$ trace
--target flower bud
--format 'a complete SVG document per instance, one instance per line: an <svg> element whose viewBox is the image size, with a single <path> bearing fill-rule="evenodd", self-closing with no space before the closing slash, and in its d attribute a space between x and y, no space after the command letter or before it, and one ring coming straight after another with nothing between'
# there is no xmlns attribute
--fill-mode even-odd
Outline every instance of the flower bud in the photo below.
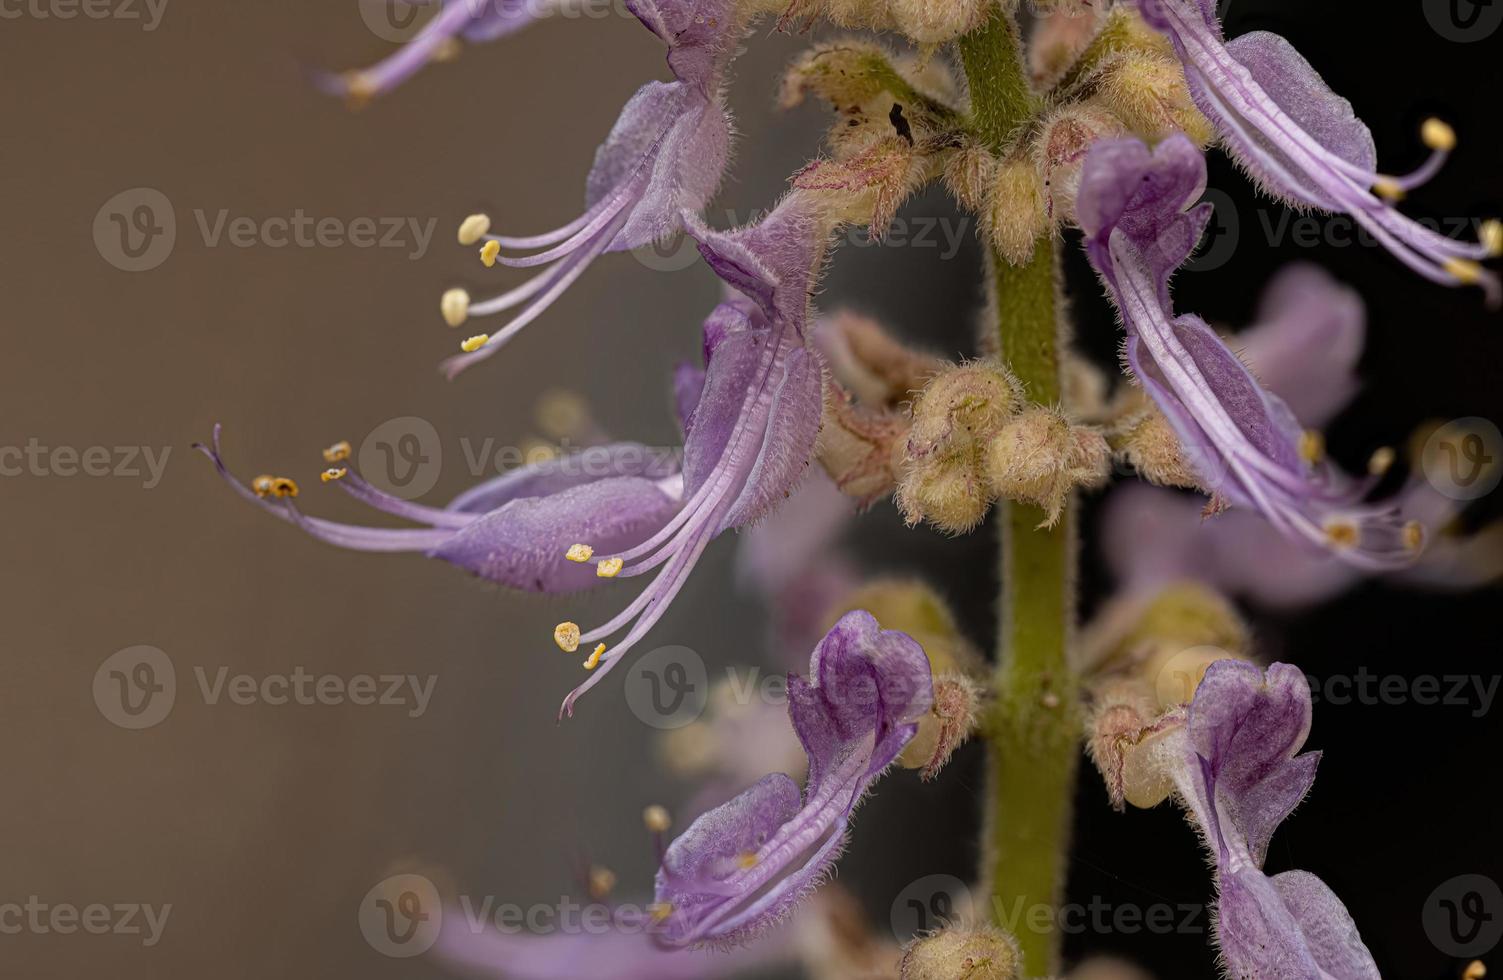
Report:
<svg viewBox="0 0 1503 980"><path fill-rule="evenodd" d="M1158 691L1171 659L1189 650L1216 650L1220 658L1244 656L1251 647L1250 630L1233 604L1222 595L1204 584L1186 581L1166 587L1150 596L1116 601L1107 607L1085 631L1080 644L1083 664L1091 674L1109 674L1137 679L1143 683L1145 694ZM1168 705L1187 700L1189 696L1159 699ZM1193 682L1187 693L1193 695ZM1177 682L1176 691L1185 686Z"/></svg>
<svg viewBox="0 0 1503 980"><path fill-rule="evenodd" d="M890 13L897 30L921 44L936 44L950 41L981 26L991 11L987 0L888 0Z"/></svg>
<svg viewBox="0 0 1503 980"><path fill-rule="evenodd" d="M1075 199L1085 158L1093 144L1099 140L1118 137L1124 133L1123 123L1102 107L1086 104L1064 106L1046 119L1034 144L1033 151L1035 163L1043 179L1045 210L1048 219L1055 224L1074 222Z"/></svg>
<svg viewBox="0 0 1503 980"><path fill-rule="evenodd" d="M1022 974L1022 960L1016 941L1012 936L991 925L968 927L953 925L933 934L918 937L905 947L900 969L901 980L954 980L959 977L968 980L1017 980Z"/></svg>
<svg viewBox="0 0 1503 980"><path fill-rule="evenodd" d="M1036 242L1049 230L1049 220L1045 211L1043 180L1032 160L1019 156L998 165L985 214L986 232L997 251L1013 265L1023 265L1034 253Z"/></svg>
<svg viewBox="0 0 1503 980"><path fill-rule="evenodd" d="M986 444L1018 410L1023 402L1023 387L1011 373L995 362L978 361L945 370L936 375L918 396L912 407L913 425L908 445L909 461L935 458L956 459L970 455Z"/></svg>
<svg viewBox="0 0 1503 980"><path fill-rule="evenodd" d="M870 409L853 404L848 394L833 383L827 387L823 422L817 446L817 458L840 491L868 506L895 489L906 448L909 426L907 420L897 413L883 409Z"/></svg>
<svg viewBox="0 0 1503 980"><path fill-rule="evenodd" d="M982 522L990 506L991 496L975 453L957 458L930 457L916 463L910 458L898 485L897 503L909 526L925 520L952 534L962 534L972 530Z"/></svg>
<svg viewBox="0 0 1503 980"><path fill-rule="evenodd" d="M997 162L986 147L974 140L967 140L947 161L943 175L947 186L961 206L973 212L981 212L986 205L992 190Z"/></svg>
<svg viewBox="0 0 1503 980"><path fill-rule="evenodd" d="M1161 411L1152 406L1125 422L1113 440L1118 455L1136 470L1140 476L1155 485L1180 487L1190 489L1201 489L1201 480L1187 459L1177 434Z"/></svg>
<svg viewBox="0 0 1503 980"><path fill-rule="evenodd" d="M976 726L980 701L980 687L964 674L951 673L934 677L933 702L930 712L919 720L917 732L898 758L903 768L920 770L921 780L932 780L948 761L955 749L969 738Z"/></svg>
<svg viewBox="0 0 1503 980"><path fill-rule="evenodd" d="M1174 790L1162 753L1162 747L1169 734L1185 725L1184 711L1159 712L1142 692L1141 686L1132 682L1117 682L1096 693L1096 704L1088 729L1087 751L1103 777L1113 807L1121 811L1126 803L1145 808L1156 806Z"/></svg>
<svg viewBox="0 0 1503 980"><path fill-rule="evenodd" d="M1029 40L1029 65L1034 82L1041 88L1051 88L1080 57L1096 35L1105 16L1105 5L1086 5L1080 0L1035 0L1035 8L1042 15Z"/></svg>
<svg viewBox="0 0 1503 980"><path fill-rule="evenodd" d="M1034 406L1007 424L987 447L987 474L992 490L999 496L1036 505L1046 512L1045 526L1053 526L1060 518L1072 492L1077 488L1101 486L1109 476L1110 450L1104 438L1092 428L1072 425L1058 410Z"/></svg>
<svg viewBox="0 0 1503 980"><path fill-rule="evenodd" d="M1126 51L1113 56L1101 65L1094 76L1095 98L1135 134L1154 143L1177 131L1182 131L1203 149L1215 139L1214 128L1192 101L1181 65L1175 58L1142 51Z"/></svg>

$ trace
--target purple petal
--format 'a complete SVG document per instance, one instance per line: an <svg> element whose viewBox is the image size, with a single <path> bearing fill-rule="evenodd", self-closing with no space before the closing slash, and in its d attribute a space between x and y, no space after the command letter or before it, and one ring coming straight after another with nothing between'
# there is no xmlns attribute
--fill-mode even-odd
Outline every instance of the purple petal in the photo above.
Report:
<svg viewBox="0 0 1503 980"><path fill-rule="evenodd" d="M432 552L432 556L455 564L481 577L519 590L558 594L586 589L600 583L594 564L572 562L563 557L573 543L590 544L598 553L607 554L633 547L661 528L678 509L679 500L653 481L636 477L617 477L584 484L548 496L518 499L480 517Z"/></svg>
<svg viewBox="0 0 1503 980"><path fill-rule="evenodd" d="M604 478L633 476L656 480L667 478L677 472L679 462L676 455L638 443L625 442L587 448L510 470L459 495L447 506L450 511L477 514L489 512L516 499L546 496Z"/></svg>

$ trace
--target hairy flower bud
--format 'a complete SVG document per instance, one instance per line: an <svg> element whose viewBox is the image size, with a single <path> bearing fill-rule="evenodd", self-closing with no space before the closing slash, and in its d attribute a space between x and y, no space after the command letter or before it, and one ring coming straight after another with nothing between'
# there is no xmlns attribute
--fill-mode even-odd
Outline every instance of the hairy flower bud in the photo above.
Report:
<svg viewBox="0 0 1503 980"><path fill-rule="evenodd" d="M999 496L1036 505L1046 512L1045 526L1053 526L1060 518L1074 489L1101 486L1109 476L1110 450L1104 438L1092 428L1073 425L1058 410L1034 406L1005 425L987 448L987 475L992 489Z"/></svg>
<svg viewBox="0 0 1503 980"><path fill-rule="evenodd" d="M917 732L898 759L903 768L920 770L920 778L925 781L932 780L945 765L955 750L969 738L976 726L980 701L980 686L964 674L948 674L935 676L933 704L929 713L919 720Z"/></svg>
<svg viewBox="0 0 1503 980"><path fill-rule="evenodd" d="M929 458L916 462L910 460L898 485L897 503L908 525L915 525L925 520L952 534L967 533L980 524L990 507L991 496L978 459L972 454L957 459Z"/></svg>
<svg viewBox="0 0 1503 980"><path fill-rule="evenodd" d="M1126 131L1121 121L1100 106L1085 104L1063 106L1046 119L1033 146L1034 160L1043 181L1046 216L1057 225L1074 221L1076 195L1086 154L1097 141L1121 136Z"/></svg>
<svg viewBox="0 0 1503 980"><path fill-rule="evenodd" d="M1201 479L1187 460L1177 434L1161 411L1151 405L1125 422L1114 435L1112 441L1118 456L1135 469L1142 478L1155 485L1200 489Z"/></svg>
<svg viewBox="0 0 1503 980"><path fill-rule="evenodd" d="M1015 938L993 926L983 925L971 927L953 925L932 934L918 937L905 947L900 969L901 980L1016 980L1022 975L1022 960Z"/></svg>
<svg viewBox="0 0 1503 980"><path fill-rule="evenodd" d="M1163 801L1173 790L1172 780L1160 761L1157 750L1167 734L1185 724L1183 711L1162 712L1142 693L1141 686L1131 682L1116 682L1096 692L1096 702L1088 728L1087 752L1102 775L1113 807L1121 811L1128 802L1138 807L1152 807Z"/></svg>
<svg viewBox="0 0 1503 980"><path fill-rule="evenodd" d="M946 164L943 175L946 185L962 207L974 212L982 212L986 206L992 191L997 162L988 149L976 140L968 138L958 151L952 154Z"/></svg>
<svg viewBox="0 0 1503 980"><path fill-rule="evenodd" d="M937 374L915 399L912 409L913 426L908 445L908 458L913 461L935 458L954 459L972 455L998 433L1006 422L1014 416L1023 402L1023 389L1014 375L996 362L979 361L949 368Z"/></svg>
<svg viewBox="0 0 1503 980"><path fill-rule="evenodd" d="M1030 159L1017 157L998 164L984 216L986 232L997 251L1014 265L1022 265L1032 257L1038 239L1048 231L1049 221L1045 211L1044 186L1038 169Z"/></svg>
<svg viewBox="0 0 1503 980"><path fill-rule="evenodd" d="M1143 683L1145 694L1152 691L1167 705L1187 700L1200 676L1197 672L1185 697L1166 697L1165 684L1174 679L1174 691L1183 693L1183 678L1171 678L1173 658L1188 650L1217 651L1222 658L1244 656L1251 647L1250 630L1234 605L1218 592L1200 583L1187 581L1165 587L1151 596L1118 600L1107 607L1084 632L1080 644L1082 667L1089 674L1136 678Z"/></svg>
<svg viewBox="0 0 1503 980"><path fill-rule="evenodd" d="M990 4L985 0L887 0L893 22L898 30L921 44L936 44L950 41L981 26L990 12Z"/></svg>
<svg viewBox="0 0 1503 980"><path fill-rule="evenodd" d="M1093 77L1095 98L1134 133L1147 140L1157 141L1177 131L1183 132L1201 147L1208 146L1215 138L1214 128L1192 101L1181 65L1174 57L1142 51L1124 51L1104 61Z"/></svg>
<svg viewBox="0 0 1503 980"><path fill-rule="evenodd" d="M908 421L898 413L882 408L869 408L854 404L849 395L833 383L826 387L823 423L816 449L818 460L842 492L868 506L895 489L905 452L909 429Z"/></svg>

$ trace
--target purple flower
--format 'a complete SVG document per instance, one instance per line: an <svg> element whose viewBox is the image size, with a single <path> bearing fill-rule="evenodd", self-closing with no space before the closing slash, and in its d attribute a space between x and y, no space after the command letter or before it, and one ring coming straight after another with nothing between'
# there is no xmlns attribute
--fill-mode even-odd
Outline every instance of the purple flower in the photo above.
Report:
<svg viewBox="0 0 1503 980"><path fill-rule="evenodd" d="M789 717L809 758L809 778L803 794L786 774L770 774L739 796L701 816L667 848L657 879L658 940L670 945L729 944L752 938L778 921L825 877L844 842L852 811L875 779L892 763L916 732L918 719L931 709L932 691L929 663L922 647L903 633L881 630L871 614L859 611L845 615L813 651L809 680L789 675Z"/></svg>
<svg viewBox="0 0 1503 980"><path fill-rule="evenodd" d="M1255 508L1286 535L1330 550L1346 561L1369 570L1399 567L1413 561L1423 531L1400 519L1394 507L1362 504L1370 485L1353 482L1311 452L1311 442L1284 401L1263 388L1221 338L1196 315L1175 316L1168 281L1196 245L1212 210L1209 205L1190 208L1205 190L1205 159L1187 138L1175 134L1152 152L1136 140L1097 142L1084 164L1077 207L1091 261L1110 291L1126 326L1126 362L1170 423L1202 486L1213 492L1213 510L1232 504Z"/></svg>
<svg viewBox="0 0 1503 980"><path fill-rule="evenodd" d="M620 576L637 576L658 570L651 584L618 616L583 635L581 643L595 643L626 629L628 634L598 662L601 668L564 700L565 713L656 623L683 585L709 542L720 532L759 520L791 493L808 464L818 434L823 396L823 366L807 337L810 282L825 247L820 219L806 199L796 194L789 196L761 222L728 232L710 230L691 215L685 217L704 257L735 293L721 303L704 323L705 376L681 372L675 385L685 417L683 508L657 533L635 548L595 553L621 566Z"/></svg>
<svg viewBox="0 0 1503 980"><path fill-rule="evenodd" d="M509 35L552 14L558 5L557 0L403 0L403 5L415 7L439 3L441 10L395 53L368 68L337 75L324 74L319 76L320 87L332 94L343 95L362 101L386 93L403 83L432 61L443 59L458 41L487 42Z"/></svg>
<svg viewBox="0 0 1503 980"><path fill-rule="evenodd" d="M674 381L686 434L681 463L632 443L597 447L501 476L462 495L444 509L394 499L344 467L326 475L354 496L387 513L425 526L413 530L358 527L304 516L295 504L296 487L264 477L248 488L233 477L221 461L216 430L213 448L199 446L241 495L326 542L361 551L422 551L514 588L553 593L580 590L602 579L656 573L651 583L616 617L583 635L574 623L561 623L554 639L567 651L594 648L584 665L595 673L564 700L564 713L660 620L710 543L720 532L759 520L791 493L807 466L817 437L823 400L823 366L806 337L809 283L824 245L818 215L796 194L758 224L727 232L713 231L690 219L703 255L737 292L718 305L704 324L705 373L681 370ZM624 630L627 636L613 648L599 642Z"/></svg>
<svg viewBox="0 0 1503 980"><path fill-rule="evenodd" d="M729 157L731 123L720 92L725 72L746 26L731 0L629 0L628 9L669 46L668 62L676 81L648 83L627 103L610 135L598 150L586 187L586 210L578 218L552 231L527 237L488 235L483 257L513 267L547 267L524 284L490 299L467 305L467 316L489 315L519 309L501 329L466 341L465 352L444 363L450 378L493 352L542 313L603 253L635 249L667 238L682 229L685 213L699 213L720 185ZM499 248L542 250L519 257L499 255Z"/></svg>
<svg viewBox="0 0 1503 980"><path fill-rule="evenodd" d="M1316 875L1296 870L1269 877L1262 869L1272 834L1302 800L1312 786L1320 753L1297 754L1311 729L1311 696L1303 673L1288 664L1273 664L1266 674L1247 662L1227 660L1210 665L1190 706L1185 727L1171 734L1163 746L1169 770L1214 862L1218 897L1215 931L1227 976L1276 980L1377 980L1379 972L1344 905Z"/></svg>
<svg viewBox="0 0 1503 980"><path fill-rule="evenodd" d="M304 515L296 505L296 485L262 476L248 487L232 475L222 460L219 425L215 427L212 446L196 445L213 461L220 474L242 496L322 541L352 550L375 552L418 552L453 563L478 576L525 592L562 593L587 589L600 581L594 567L565 559L566 551L577 541L592 540L612 549L634 546L662 528L680 507L682 479L677 460L633 442L594 447L511 471L463 493L442 509L395 498L369 483L348 465L328 472L329 479L357 499L383 512L424 526L410 529L355 526Z"/></svg>
<svg viewBox="0 0 1503 980"><path fill-rule="evenodd" d="M1482 245L1451 240L1402 215L1390 204L1438 172L1455 143L1455 132L1436 119L1426 123L1424 137L1433 154L1427 163L1408 176L1394 177L1378 173L1373 136L1346 100L1332 91L1315 70L1282 36L1256 31L1225 43L1212 0L1137 0L1144 19L1171 39L1185 68L1187 81L1196 104L1216 125L1228 150L1267 192L1294 205L1348 213L1405 264L1428 279L1446 285L1476 284L1485 288L1490 304L1503 300L1498 278L1477 264L1503 251L1503 228L1492 221L1485 226Z"/></svg>

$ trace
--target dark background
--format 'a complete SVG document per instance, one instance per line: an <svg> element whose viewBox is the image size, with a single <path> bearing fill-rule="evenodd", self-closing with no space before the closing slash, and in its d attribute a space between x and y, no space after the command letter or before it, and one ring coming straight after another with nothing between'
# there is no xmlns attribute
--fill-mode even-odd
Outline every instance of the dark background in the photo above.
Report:
<svg viewBox="0 0 1503 980"><path fill-rule="evenodd" d="M457 218L485 207L506 232L548 228L574 215L592 151L638 84L663 73L659 43L623 19L548 22L511 41L474 49L359 114L313 93L302 66L359 64L388 49L363 26L356 2L235 4L170 0L158 30L116 20L0 20L0 142L8 234L0 241L6 356L0 360L0 445L173 447L163 481L28 475L0 480L9 680L0 688L2 901L173 903L159 946L120 936L0 935L0 975L26 977L442 976L437 963L387 960L367 947L355 923L362 895L387 873L413 868L499 902L557 902L582 859L611 864L629 897L646 890L655 861L637 820L644 803L684 801L692 791L645 765L656 741L610 682L556 728L555 705L580 672L546 640L558 618L597 621L623 601L617 592L568 603L502 594L419 558L348 555L307 540L233 499L187 446L223 421L232 466L302 476L309 510L356 521L365 514L311 484L319 447L403 415L428 419L442 435L446 457L434 500L468 484L459 439L522 445L538 395L559 384L586 391L615 434L671 446L675 436L663 381L670 362L693 354L717 285L704 269L654 275L625 255L603 261L503 354L450 386L431 369L456 341L433 312L440 290L458 282L486 290L471 253L452 244ZM1501 878L1492 792L1500 723L1464 707L1318 706L1310 745L1327 753L1314 793L1276 837L1269 868L1315 871L1345 900L1387 977L1454 977L1460 966L1426 936L1421 911L1433 889L1461 873ZM1243 224L1232 263L1180 277L1178 305L1231 325L1248 321L1261 283L1284 261L1314 259L1360 289L1370 309L1365 393L1329 433L1333 452L1350 465L1429 418L1503 417L1499 322L1471 292L1428 287L1376 248L1274 248L1259 239L1256 196L1227 162L1213 159L1211 184L1231 195ZM1418 122L1436 112L1455 124L1463 144L1440 179L1405 204L1414 215L1499 215L1496 78L1503 33L1461 44L1434 30L1420 2L1370 6L1231 0L1229 32L1268 28L1288 35L1373 128L1384 167L1400 172L1419 162ZM1263 650L1316 673L1496 673L1496 591L1438 598L1372 582L1317 612L1255 620ZM932 786L895 774L862 809L840 875L883 930L895 895L928 874L971 875L982 777L973 746ZM1173 810L1112 814L1093 772L1083 769L1071 900L1130 905L1206 903L1210 880L1194 833ZM970 243L953 258L932 247L849 248L839 254L820 304L856 306L947 353L972 353L980 258ZM777 70L805 41L761 32L737 64L731 98L742 132L734 175L712 214L748 217L813 151L825 118L812 108L783 117L770 110ZM421 719L375 708L205 705L190 689L192 666L236 672L437 673L434 704ZM438 221L430 251L205 247L193 225L193 208L249 215L409 216ZM876 569L932 571L984 646L992 632L992 533L959 541L903 530L887 505L857 524L856 545ZM732 539L719 541L651 643L692 645L715 667L762 659L761 609L731 588ZM95 671L110 653L140 643L166 650L178 668L179 700L165 723L127 732L103 719L90 694ZM90 229L104 201L131 187L156 187L176 205L178 247L160 269L129 275L103 262ZM1067 953L1119 952L1164 978L1211 975L1206 935L1075 935ZM1106 362L1117 340L1111 315L1078 255L1071 270L1081 341ZM1087 611L1110 591L1089 538L1083 556ZM928 194L904 210L910 218L947 215L942 195ZM1474 511L1500 517L1496 494Z"/></svg>

